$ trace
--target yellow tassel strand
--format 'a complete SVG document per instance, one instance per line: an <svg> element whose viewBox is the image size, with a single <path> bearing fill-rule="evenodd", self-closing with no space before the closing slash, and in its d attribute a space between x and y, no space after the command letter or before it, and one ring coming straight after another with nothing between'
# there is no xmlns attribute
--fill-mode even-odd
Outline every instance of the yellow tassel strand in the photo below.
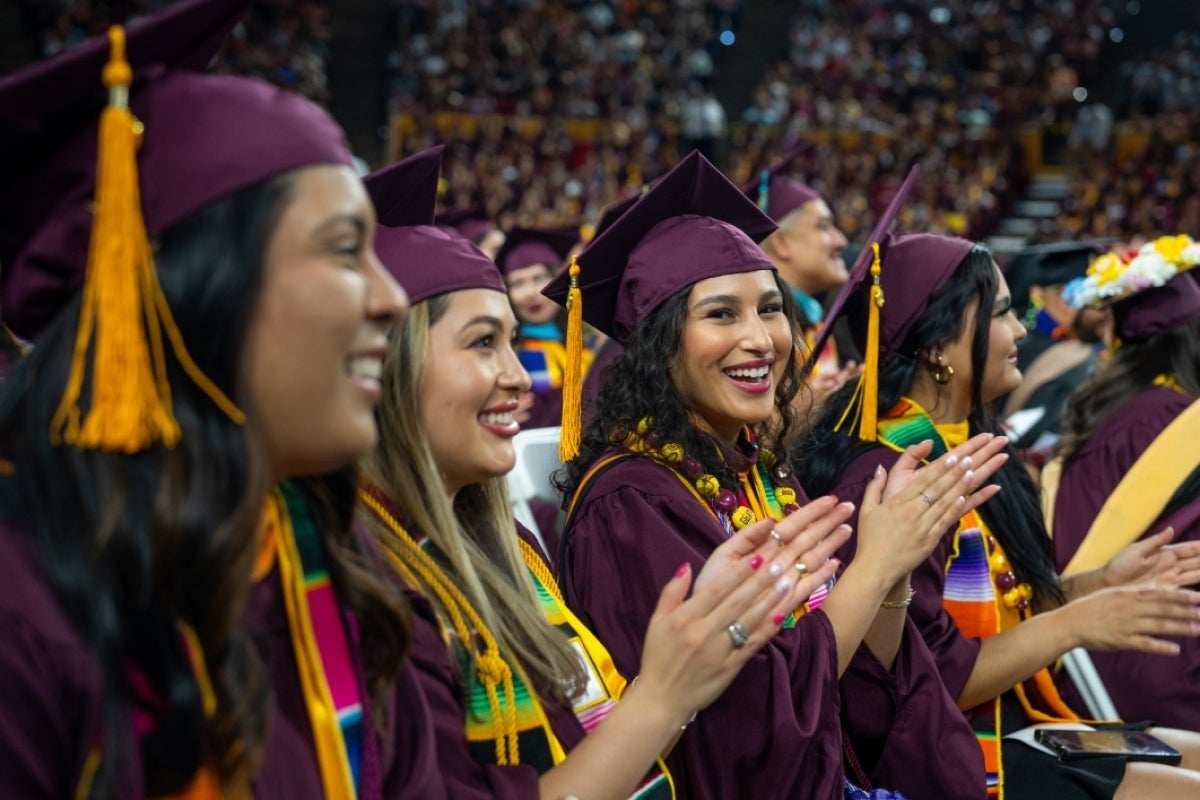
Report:
<svg viewBox="0 0 1200 800"><path fill-rule="evenodd" d="M235 422L242 423L242 413L197 368L187 354L160 287L141 210L136 157L143 128L128 107L132 70L125 56L125 32L118 25L109 30L111 53L101 79L109 91L109 103L100 116L93 222L83 296L67 387L51 424L50 439L55 446L65 442L82 448L134 453L159 440L169 448L178 442L181 433L173 413L162 338L165 331L182 366ZM89 351L92 357L91 402L86 416L81 422L79 401L86 375Z"/></svg>
<svg viewBox="0 0 1200 800"><path fill-rule="evenodd" d="M870 270L872 279L868 312L868 328L866 348L861 386L861 419L859 429L859 436L863 441L877 441L877 406L878 402L880 315L885 299L880 280L882 266L880 248L878 242L872 242L873 260Z"/></svg>
<svg viewBox="0 0 1200 800"><path fill-rule="evenodd" d="M566 360L562 389L563 395L562 427L559 448L559 457L565 464L579 455L581 440L581 414L583 379L583 339L582 298L578 283L579 267L577 258L573 255L569 268L570 286L567 299L568 315L566 337Z"/></svg>

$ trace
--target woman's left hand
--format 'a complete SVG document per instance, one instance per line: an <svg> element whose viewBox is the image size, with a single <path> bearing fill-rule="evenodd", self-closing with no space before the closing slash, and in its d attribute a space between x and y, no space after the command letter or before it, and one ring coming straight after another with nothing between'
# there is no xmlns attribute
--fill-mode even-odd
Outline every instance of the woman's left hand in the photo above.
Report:
<svg viewBox="0 0 1200 800"><path fill-rule="evenodd" d="M1162 531L1125 547L1104 566L1104 583L1109 586L1131 585L1147 583L1163 587L1187 587L1200 583L1200 541L1187 541L1175 544L1170 543L1174 537L1174 531L1170 526Z"/></svg>

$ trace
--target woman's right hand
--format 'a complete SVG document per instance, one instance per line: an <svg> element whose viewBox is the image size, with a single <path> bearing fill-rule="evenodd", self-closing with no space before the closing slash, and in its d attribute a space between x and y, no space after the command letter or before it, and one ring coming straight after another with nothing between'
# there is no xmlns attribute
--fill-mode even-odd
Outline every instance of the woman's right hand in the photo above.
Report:
<svg viewBox="0 0 1200 800"><path fill-rule="evenodd" d="M999 487L982 485L1007 461L1008 455L1003 451L1008 439L981 433L925 466L920 466L933 447L928 440L908 448L888 473L880 467L865 490L858 522L858 539L855 560L865 559L878 570L885 584L889 586L903 578L931 553L949 527L970 510L976 508L999 491Z"/></svg>
<svg viewBox="0 0 1200 800"><path fill-rule="evenodd" d="M777 632L789 613L798 607L818 588L832 578L839 563L830 557L848 537L851 530L844 524L854 509L848 504L837 504L835 498L820 498L780 521L763 520L742 530L712 553L695 582L695 591L685 600L691 581L690 565L684 564L663 590L646 632L637 689L638 694L668 705L681 724L721 695L748 659ZM745 643L738 646L734 635L744 633ZM806 566L798 572L797 563Z"/></svg>
<svg viewBox="0 0 1200 800"><path fill-rule="evenodd" d="M1200 634L1200 591L1143 585L1139 586L1122 586L1099 590L1078 598L1052 612L1065 616L1072 645L1100 651L1132 650L1165 655L1177 655L1180 650L1178 643L1159 638L1165 636L1194 637Z"/></svg>

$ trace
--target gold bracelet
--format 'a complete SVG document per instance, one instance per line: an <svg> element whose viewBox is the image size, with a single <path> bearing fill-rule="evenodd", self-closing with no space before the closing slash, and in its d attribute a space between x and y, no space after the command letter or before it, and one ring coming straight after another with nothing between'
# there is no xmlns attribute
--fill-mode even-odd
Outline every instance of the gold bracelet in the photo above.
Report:
<svg viewBox="0 0 1200 800"><path fill-rule="evenodd" d="M881 602L880 607L886 609L903 609L908 607L911 603L915 594L915 589L910 585L907 590L906 597L902 600L890 601L886 601Z"/></svg>

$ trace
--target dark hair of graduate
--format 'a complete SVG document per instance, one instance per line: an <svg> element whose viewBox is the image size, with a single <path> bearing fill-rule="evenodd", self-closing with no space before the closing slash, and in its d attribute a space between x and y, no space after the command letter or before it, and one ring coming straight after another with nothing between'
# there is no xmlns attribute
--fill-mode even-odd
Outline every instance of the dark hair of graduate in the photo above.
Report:
<svg viewBox="0 0 1200 800"><path fill-rule="evenodd" d="M554 482L567 507L585 474L609 447L621 443L645 416L653 418L653 430L662 442L678 442L686 453L700 460L705 472L714 475L727 487L737 486L737 474L720 458L720 447L715 438L692 425L692 417L673 381L671 367L680 355L681 338L686 318L691 285L664 302L636 326L619 357L604 371L599 391L586 409L580 454L555 475ZM795 423L794 397L804 389L795 350L801 337L795 304L786 286L774 275L781 294L781 304L794 332L792 354L787 357L775 396L775 416L756 430L760 445L771 450L780 459L788 459L786 444Z"/></svg>
<svg viewBox="0 0 1200 800"><path fill-rule="evenodd" d="M167 358L174 413L183 435L174 449L157 445L131 455L51 445L48 432L67 380L80 304L77 295L38 338L35 349L18 364L0 390L0 441L15 470L0 481L0 516L28 535L46 582L67 618L98 660L101 681L103 752L87 796L102 799L129 782L134 743L130 734L130 709L138 704L128 678L130 668L141 672L163 707L155 710L156 728L140 742L145 794L152 796L182 791L201 766L211 766L224 787L245 786L261 755L269 697L266 673L241 625L259 545L258 531L268 490L267 466L240 375L243 344L259 298L268 243L291 196L291 182L286 174L257 184L214 202L157 236L155 258L164 294L195 364L248 414L244 428L234 423L188 378L172 356ZM313 509L326 541L332 579L363 627L362 638L398 666L408 639L384 595L375 590L346 553L345 537L353 496L352 477L342 491L346 508ZM194 629L217 702L215 714L206 721L199 686L180 633L180 621ZM341 528L322 524L322 514L335 516Z"/></svg>
<svg viewBox="0 0 1200 800"><path fill-rule="evenodd" d="M1172 330L1144 340L1124 342L1107 362L1098 368L1088 381L1075 388L1063 412L1063 432L1056 448L1056 455L1061 455L1065 465L1070 464L1100 424L1126 400L1150 387L1159 375L1172 375L1186 395L1195 398L1200 397L1200 318L1189 321Z"/></svg>
<svg viewBox="0 0 1200 800"><path fill-rule="evenodd" d="M921 354L957 339L965 330L964 311L974 302L983 311L993 308L998 287L991 252L978 245L969 252L950 277L931 296L925 311L909 330L894 357L880 368L878 407L881 416L894 406L909 389L915 370L925 368ZM1010 458L991 480L1004 489L977 510L1004 550L1016 574L1033 588L1035 601L1048 600L1053 604L1063 601L1036 489L1012 446L1008 447ZM856 427L834 430L858 383L853 379L830 397L800 459L801 483L813 498L833 490L844 468L858 452L877 445L859 440ZM987 357L992 315L977 312L972 337L972 403L968 421L972 435L984 432L1000 433L993 404L982 402L982 378Z"/></svg>

